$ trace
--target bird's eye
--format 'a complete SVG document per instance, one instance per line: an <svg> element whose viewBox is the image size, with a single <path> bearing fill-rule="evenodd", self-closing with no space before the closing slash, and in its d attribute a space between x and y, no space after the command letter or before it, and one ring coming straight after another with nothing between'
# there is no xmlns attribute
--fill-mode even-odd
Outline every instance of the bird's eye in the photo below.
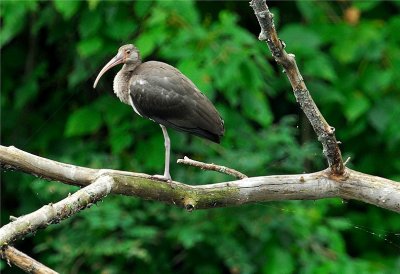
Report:
<svg viewBox="0 0 400 274"><path fill-rule="evenodd" d="M132 52L129 50L127 50L126 53L129 54Z"/></svg>

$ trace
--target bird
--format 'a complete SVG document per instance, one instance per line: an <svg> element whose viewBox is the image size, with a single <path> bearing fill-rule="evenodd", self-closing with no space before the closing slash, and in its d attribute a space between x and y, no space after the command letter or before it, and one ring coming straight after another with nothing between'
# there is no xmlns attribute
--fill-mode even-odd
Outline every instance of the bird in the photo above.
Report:
<svg viewBox="0 0 400 274"><path fill-rule="evenodd" d="M191 80L174 67L163 62L155 61L142 62L139 50L132 44L128 44L120 47L116 56L109 61L100 71L94 83L93 88L96 88L98 82L104 73L116 65L124 64L116 75L113 82L113 90L115 94L121 102L131 106L138 115L159 124L161 127L164 139L165 152L164 175L154 175L155 178L165 181L171 181L170 168L170 153L171 145L169 136L167 131L167 127L179 131L195 135L219 144L225 131L224 122L216 108L211 102L197 87Z"/></svg>

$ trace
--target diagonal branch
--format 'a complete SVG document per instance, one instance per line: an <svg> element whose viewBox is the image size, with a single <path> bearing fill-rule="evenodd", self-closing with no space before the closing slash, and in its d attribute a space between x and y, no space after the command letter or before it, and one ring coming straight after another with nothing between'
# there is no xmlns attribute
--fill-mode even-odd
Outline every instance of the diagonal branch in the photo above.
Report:
<svg viewBox="0 0 400 274"><path fill-rule="evenodd" d="M39 274L56 274L58 273L32 258L22 252L11 246L3 246L0 251L1 258L6 260L9 264L11 263L28 273Z"/></svg>
<svg viewBox="0 0 400 274"><path fill-rule="evenodd" d="M215 171L236 177L237 179L241 179L248 178L246 175L234 169L219 165L206 163L198 161L193 160L185 156L184 159L179 159L178 158L177 163L184 164L196 167L198 167L204 170L210 170Z"/></svg>
<svg viewBox="0 0 400 274"><path fill-rule="evenodd" d="M106 196L110 193L114 182L112 178L108 176L101 176L92 183L57 203L46 205L36 211L15 219L0 229L0 246L6 245L29 234L34 232L40 228L44 228L51 224L60 222L60 221L69 217L84 209L89 207Z"/></svg>
<svg viewBox="0 0 400 274"><path fill-rule="evenodd" d="M269 10L264 0L251 0L250 5L254 10L256 16L261 27L261 32L258 40L265 41L266 42L276 62L283 66L292 87L295 97L311 124L317 136L323 147L323 152L328 162L330 168L333 174L339 176L343 175L345 170L339 146L334 133L335 129L328 124L319 110L312 98L307 88L298 68L293 54L289 54L285 51L283 42L278 37L273 20L273 15Z"/></svg>

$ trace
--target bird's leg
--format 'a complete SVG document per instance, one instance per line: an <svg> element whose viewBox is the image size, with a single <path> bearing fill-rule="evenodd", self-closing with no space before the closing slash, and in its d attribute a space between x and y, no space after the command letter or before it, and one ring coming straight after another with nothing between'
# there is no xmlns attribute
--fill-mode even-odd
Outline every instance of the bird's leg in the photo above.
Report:
<svg viewBox="0 0 400 274"><path fill-rule="evenodd" d="M171 181L171 178L169 170L170 168L170 140L166 127L162 125L159 126L161 127L163 134L164 138L165 154L165 164L164 175L154 175L156 178L167 181Z"/></svg>
<svg viewBox="0 0 400 274"><path fill-rule="evenodd" d="M169 180L171 180L170 171L169 173L170 165L170 140L166 127L162 125L160 125L162 129L164 138L165 152L165 162L164 177L168 179Z"/></svg>

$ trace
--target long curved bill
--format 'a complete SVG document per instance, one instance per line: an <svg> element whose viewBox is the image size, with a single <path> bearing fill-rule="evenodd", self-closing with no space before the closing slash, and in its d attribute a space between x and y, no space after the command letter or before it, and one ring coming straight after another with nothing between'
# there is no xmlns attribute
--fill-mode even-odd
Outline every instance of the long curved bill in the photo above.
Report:
<svg viewBox="0 0 400 274"><path fill-rule="evenodd" d="M124 59L122 55L118 53L118 54L105 65L99 73L94 83L93 88L95 88L102 75L111 68L115 66L124 62Z"/></svg>

